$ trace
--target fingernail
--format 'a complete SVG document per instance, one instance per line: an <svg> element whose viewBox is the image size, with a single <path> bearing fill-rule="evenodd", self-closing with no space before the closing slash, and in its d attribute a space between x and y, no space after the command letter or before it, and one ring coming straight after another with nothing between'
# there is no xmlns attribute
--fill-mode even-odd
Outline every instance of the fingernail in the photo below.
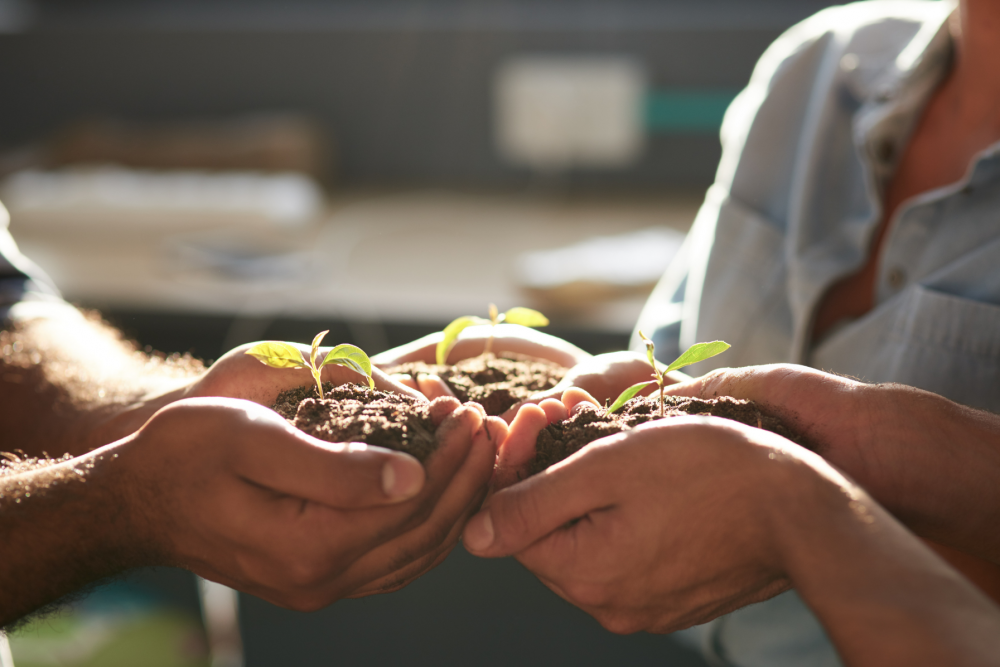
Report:
<svg viewBox="0 0 1000 667"><path fill-rule="evenodd" d="M471 551L481 551L486 549L494 542L494 533L492 521L489 512L482 512L471 519L466 526L463 537L463 542Z"/></svg>
<svg viewBox="0 0 1000 667"><path fill-rule="evenodd" d="M382 470L382 484L383 490L387 497L394 500L400 500L409 498L417 494L423 486L424 480L424 471L422 467L417 461L400 457L396 457L385 463Z"/></svg>

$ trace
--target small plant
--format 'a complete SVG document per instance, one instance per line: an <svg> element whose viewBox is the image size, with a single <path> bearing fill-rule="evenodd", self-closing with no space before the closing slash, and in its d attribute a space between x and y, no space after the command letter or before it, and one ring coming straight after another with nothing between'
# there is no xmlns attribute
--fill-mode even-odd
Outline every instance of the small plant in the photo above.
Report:
<svg viewBox="0 0 1000 667"><path fill-rule="evenodd" d="M348 344L342 344L333 348L318 365L317 360L320 343L329 331L319 332L314 338L309 358L305 359L298 348L286 342L274 341L267 341L256 344L244 353L273 368L309 368L316 383L319 399L323 398L321 375L322 368L327 365L334 364L351 368L366 377L370 388L374 389L374 382L372 378L372 364L366 353L358 347Z"/></svg>
<svg viewBox="0 0 1000 667"><path fill-rule="evenodd" d="M528 327L541 327L549 325L549 320L540 312L526 307L514 307L500 314L495 304L489 304L489 319L473 316L463 316L456 319L445 327L443 339L439 342L436 348L436 361L438 365L444 365L451 350L457 342L460 333L469 326L487 324L491 325L490 334L484 350L483 355L488 356L492 354L493 332L496 325L502 323L516 324Z"/></svg>
<svg viewBox="0 0 1000 667"><path fill-rule="evenodd" d="M624 391L607 410L607 414L611 414L618 410L643 389L654 384L658 385L660 400L660 417L665 416L665 402L664 397L665 375L670 372L718 355L731 347L728 343L721 341L698 343L690 347L667 367L665 371L661 372L655 360L654 351L654 343L639 330L639 335L645 343L649 361L653 369L653 380L635 384Z"/></svg>

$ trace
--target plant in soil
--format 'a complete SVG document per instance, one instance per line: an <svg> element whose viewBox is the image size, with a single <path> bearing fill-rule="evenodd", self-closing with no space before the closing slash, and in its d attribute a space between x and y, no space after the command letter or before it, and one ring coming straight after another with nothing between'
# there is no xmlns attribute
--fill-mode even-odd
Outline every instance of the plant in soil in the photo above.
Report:
<svg viewBox="0 0 1000 667"><path fill-rule="evenodd" d="M456 319L447 325L443 331L443 337L436 347L436 364L445 365L449 353L456 343L462 331L471 326L490 324L491 332L484 349L483 355L487 357L492 354L493 330L500 323L514 324L533 328L547 326L550 322L541 312L525 307L514 307L500 314L495 304L489 304L489 320L475 316L463 316Z"/></svg>
<svg viewBox="0 0 1000 667"><path fill-rule="evenodd" d="M334 347L321 362L317 363L319 347L328 330L319 333L314 337L308 359L304 358L299 349L289 343L278 341L265 341L251 347L244 353L257 359L266 365L274 368L309 369L316 384L318 397L323 400L324 392L321 376L322 367L332 364L341 365L352 369L366 377L370 388L374 390L374 382L372 378L372 364L367 354L358 347L346 343Z"/></svg>
<svg viewBox="0 0 1000 667"><path fill-rule="evenodd" d="M706 400L688 397L677 397L664 394L665 375L670 372L712 357L728 349L729 345L722 341L695 344L662 371L656 366L653 342L639 332L645 343L655 379L634 385L626 390L606 409L589 402L580 403L566 420L550 424L539 433L535 445L535 455L524 472L531 476L570 456L595 440L631 429L641 424L659 419L690 415L712 416L730 419L753 427L766 429L801 444L801 438L785 426L779 419L762 411L754 402L725 396ZM641 390L654 384L659 386L658 395L636 396ZM518 478L524 477L519 470Z"/></svg>
<svg viewBox="0 0 1000 667"><path fill-rule="evenodd" d="M406 375L416 378L426 373L440 377L460 401L474 401L483 406L489 416L497 416L537 392L552 388L563 378L567 371L564 367L546 360L513 354L493 355L493 328L501 323L532 327L548 326L548 319L540 312L525 307L514 307L501 314L495 305L489 304L490 319L469 316L459 317L444 328L444 336L435 349L436 364L409 362L385 369L386 373ZM478 324L487 324L492 327L482 355L461 360L452 365L446 363L449 354L466 328Z"/></svg>
<svg viewBox="0 0 1000 667"><path fill-rule="evenodd" d="M655 359L655 344L639 330L639 335L645 343L648 358L653 371L653 380L643 382L633 385L624 391L607 410L608 414L614 413L645 388L655 384L659 386L660 408L660 416L665 417L664 387L666 374L715 356L727 350L732 346L723 341L715 341L704 343L698 343L688 348L685 352L672 362L668 366L664 371L660 370Z"/></svg>
<svg viewBox="0 0 1000 667"><path fill-rule="evenodd" d="M272 408L297 428L314 437L330 442L362 442L411 454L423 463L436 448L435 427L430 410L430 404L405 395L376 390L372 376L372 364L366 353L356 346L345 344L336 346L319 362L319 347L328 330L314 336L309 357L304 357L297 347L289 343L277 341L261 342L247 350L247 354L273 368L309 368L316 386L307 385L284 391L277 398ZM332 363L355 370L366 377L368 386L357 384L336 385L321 382L321 370Z"/></svg>

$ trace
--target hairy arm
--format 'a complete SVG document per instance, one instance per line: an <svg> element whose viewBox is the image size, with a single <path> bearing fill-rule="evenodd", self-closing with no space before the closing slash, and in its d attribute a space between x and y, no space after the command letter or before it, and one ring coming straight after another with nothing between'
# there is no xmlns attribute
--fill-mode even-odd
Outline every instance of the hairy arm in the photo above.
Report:
<svg viewBox="0 0 1000 667"><path fill-rule="evenodd" d="M137 429L160 408L183 395L185 387L204 369L201 363L186 356L151 356L138 350L97 317L65 308L48 317L18 323L0 333L0 429L3 435L0 451L22 451L32 457L79 455L116 440Z"/></svg>

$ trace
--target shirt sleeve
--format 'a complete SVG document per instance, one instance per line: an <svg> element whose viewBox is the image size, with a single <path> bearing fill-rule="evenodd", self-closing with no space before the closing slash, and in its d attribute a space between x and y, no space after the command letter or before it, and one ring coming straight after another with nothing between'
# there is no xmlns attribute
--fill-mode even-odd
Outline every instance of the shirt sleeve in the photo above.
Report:
<svg viewBox="0 0 1000 667"><path fill-rule="evenodd" d="M9 217L7 210L0 203L0 319L5 327L13 321L41 316L50 308L68 308L59 291L44 271L21 253L7 228Z"/></svg>

